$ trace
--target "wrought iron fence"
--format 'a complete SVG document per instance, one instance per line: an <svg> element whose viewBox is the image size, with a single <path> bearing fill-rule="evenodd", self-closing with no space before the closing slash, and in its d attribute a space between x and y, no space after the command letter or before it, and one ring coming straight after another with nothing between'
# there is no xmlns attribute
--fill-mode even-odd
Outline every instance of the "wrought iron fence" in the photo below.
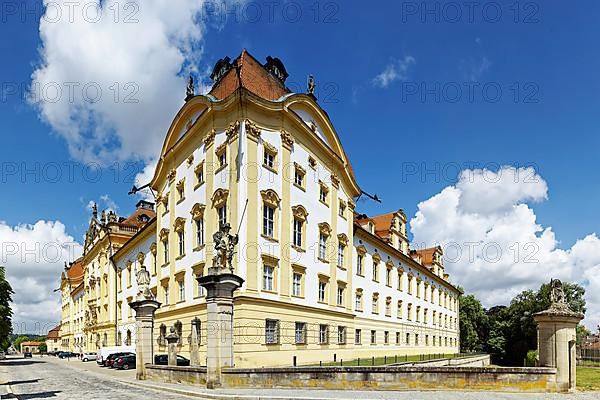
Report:
<svg viewBox="0 0 600 400"><path fill-rule="evenodd" d="M577 365L582 366L587 366L600 367L600 348L582 348L578 346L576 352L576 361Z"/></svg>

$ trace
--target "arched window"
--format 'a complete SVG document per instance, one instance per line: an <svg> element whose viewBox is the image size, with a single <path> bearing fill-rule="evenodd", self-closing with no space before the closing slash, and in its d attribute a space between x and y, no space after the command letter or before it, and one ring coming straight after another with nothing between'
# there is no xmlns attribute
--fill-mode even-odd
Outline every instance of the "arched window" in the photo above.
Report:
<svg viewBox="0 0 600 400"><path fill-rule="evenodd" d="M131 330L128 329L126 333L126 337L125 344L127 346L131 346L132 340L132 334Z"/></svg>

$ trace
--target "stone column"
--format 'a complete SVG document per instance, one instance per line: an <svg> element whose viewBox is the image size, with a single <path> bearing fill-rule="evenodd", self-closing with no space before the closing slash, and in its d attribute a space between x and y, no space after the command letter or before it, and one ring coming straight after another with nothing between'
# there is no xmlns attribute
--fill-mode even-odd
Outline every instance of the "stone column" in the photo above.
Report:
<svg viewBox="0 0 600 400"><path fill-rule="evenodd" d="M154 362L153 359L154 355L153 350L153 337L154 317L155 311L159 308L161 304L154 300L146 299L132 302L128 304L136 311L136 379L141 380L146 380L146 371L145 364Z"/></svg>
<svg viewBox="0 0 600 400"><path fill-rule="evenodd" d="M200 366L199 349L199 344L200 340L199 335L200 329L200 321L198 318L194 318L191 323L191 329L192 329L191 333L190 350L190 366Z"/></svg>
<svg viewBox="0 0 600 400"><path fill-rule="evenodd" d="M233 292L243 284L244 280L240 277L231 273L215 273L211 267L208 275L197 278L199 284L207 290L206 300L207 306L207 388L211 389L221 386L221 372L222 368L234 366L233 359Z"/></svg>
<svg viewBox="0 0 600 400"><path fill-rule="evenodd" d="M534 318L538 325L538 344L539 366L557 368L557 374L556 379L560 390L565 391L574 390L576 386L576 326L584 316L572 312L562 313L550 309L536 314L535 313Z"/></svg>
<svg viewBox="0 0 600 400"><path fill-rule="evenodd" d="M571 391L576 389L576 325L584 318L583 314L574 312L568 308L562 288L562 283L554 278L551 282L551 305L547 310L534 314L534 319L538 325L538 344L539 366L546 367L552 367L557 369L556 382L560 391Z"/></svg>
<svg viewBox="0 0 600 400"><path fill-rule="evenodd" d="M166 336L166 340L168 344L168 366L177 366L177 348L179 340L179 336L176 332L175 328L173 326L170 331L170 334Z"/></svg>

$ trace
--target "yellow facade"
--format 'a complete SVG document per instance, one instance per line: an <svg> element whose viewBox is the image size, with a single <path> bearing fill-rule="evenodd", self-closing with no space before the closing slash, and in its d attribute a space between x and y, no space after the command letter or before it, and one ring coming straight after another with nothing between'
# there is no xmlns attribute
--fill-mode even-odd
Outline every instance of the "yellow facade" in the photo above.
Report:
<svg viewBox="0 0 600 400"><path fill-rule="evenodd" d="M235 272L246 280L235 296L234 317L234 364L241 367L305 364L374 356L458 352L458 290L449 282L439 260L428 266L408 246L405 214L395 212L386 237L376 234L382 219L373 218L373 229L356 218L354 203L361 192L331 120L312 95L292 93L276 98L265 98L242 85L219 99L216 95L191 97L177 114L165 138L160 160L150 185L156 194L156 219L128 233L117 223L108 231L102 228L86 241L85 266L85 301L88 312L84 326L86 349L135 342L135 318L128 305L136 293L135 274L143 264L151 273L151 289L161 304L155 319L156 354L167 352L164 336L172 326L181 333L180 354L189 356L192 319L197 318L201 321L200 360L204 360L206 338L215 327L206 326L206 305L194 279L205 273L213 258L212 234L218 230L219 221L225 219L241 237L234 259ZM279 79L244 52L238 61L245 56L257 79ZM230 82L233 69L221 75L211 93L216 93ZM369 273L357 270L364 259L369 261Z"/></svg>

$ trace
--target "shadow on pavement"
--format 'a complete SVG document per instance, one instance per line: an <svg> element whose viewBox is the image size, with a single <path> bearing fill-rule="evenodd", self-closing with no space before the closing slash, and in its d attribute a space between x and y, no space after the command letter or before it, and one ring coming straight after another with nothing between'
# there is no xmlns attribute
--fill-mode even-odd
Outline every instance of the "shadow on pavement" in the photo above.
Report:
<svg viewBox="0 0 600 400"><path fill-rule="evenodd" d="M0 363L0 365L7 366L19 366L24 365L22 366L36 364L40 363L44 363L44 361L40 361L26 360L28 361L22 360L11 360L9 361L5 361Z"/></svg>
<svg viewBox="0 0 600 400"><path fill-rule="evenodd" d="M58 393L62 393L59 391L48 391L46 392L42 392L27 394L20 394L12 398L17 398L20 400L34 399L38 399L56 397Z"/></svg>
<svg viewBox="0 0 600 400"><path fill-rule="evenodd" d="M12 381L8 382L1 384L10 386L22 384L36 383L40 381L40 379L32 379L34 380L30 380Z"/></svg>

